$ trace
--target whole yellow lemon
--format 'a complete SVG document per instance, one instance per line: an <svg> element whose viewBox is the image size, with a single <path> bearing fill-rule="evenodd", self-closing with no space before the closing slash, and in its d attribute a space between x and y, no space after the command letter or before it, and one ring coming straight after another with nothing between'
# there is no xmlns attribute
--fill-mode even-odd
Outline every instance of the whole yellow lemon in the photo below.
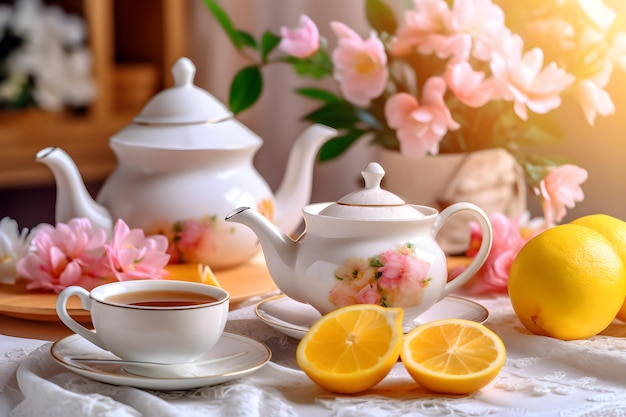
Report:
<svg viewBox="0 0 626 417"><path fill-rule="evenodd" d="M602 234L610 241L614 248L620 256L625 266L626 264L626 223L622 220L612 216L604 214L592 214L576 219L570 223L588 227ZM626 321L626 299L616 316L621 321Z"/></svg>
<svg viewBox="0 0 626 417"><path fill-rule="evenodd" d="M535 334L549 336L563 340L582 339L595 335L605 329L615 317L623 304L626 293L626 268L609 240L600 233L588 227L572 224L562 224L542 232L527 242L518 254L511 267L509 275L509 294L513 308L517 316L526 328Z"/></svg>

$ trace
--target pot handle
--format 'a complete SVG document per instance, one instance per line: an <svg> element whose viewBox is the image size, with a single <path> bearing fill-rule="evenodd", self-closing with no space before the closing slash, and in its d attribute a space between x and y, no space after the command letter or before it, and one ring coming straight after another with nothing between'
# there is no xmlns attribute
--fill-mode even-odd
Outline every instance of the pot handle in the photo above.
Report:
<svg viewBox="0 0 626 417"><path fill-rule="evenodd" d="M73 331L97 346L103 349L108 350L104 345L95 331L90 330L85 327L72 318L67 310L67 302L70 297L74 295L78 296L80 298L83 309L91 311L92 300L87 290L79 286L71 286L64 289L58 296L56 303L56 308L57 314L63 323Z"/></svg>
<svg viewBox="0 0 626 417"><path fill-rule="evenodd" d="M474 204L466 202L460 202L451 205L442 211L436 219L433 228L433 232L435 236L450 217L458 213L463 212L471 214L478 222L482 231L482 243L476 255L472 261L462 273L445 285L439 300L443 299L452 292L458 289L477 273L486 260L490 252L493 238L491 224L485 212L479 207Z"/></svg>

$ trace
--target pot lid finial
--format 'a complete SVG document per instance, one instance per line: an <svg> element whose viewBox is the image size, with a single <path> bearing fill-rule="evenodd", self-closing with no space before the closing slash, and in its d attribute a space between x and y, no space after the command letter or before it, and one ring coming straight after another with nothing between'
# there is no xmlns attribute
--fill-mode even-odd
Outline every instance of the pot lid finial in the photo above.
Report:
<svg viewBox="0 0 626 417"><path fill-rule="evenodd" d="M346 195L336 203L326 206L319 214L330 217L358 220L412 220L424 217L424 214L409 204L406 204L404 200L395 194L381 188L381 182L385 174L383 167L379 163L371 162L361 173L365 182L365 188Z"/></svg>
<svg viewBox="0 0 626 417"><path fill-rule="evenodd" d="M365 188L351 193L345 196L338 201L339 204L365 206L379 206L404 205L405 201L398 196L381 188L381 182L385 174L383 167L378 163L374 162L370 162L364 171L360 171L365 181Z"/></svg>
<svg viewBox="0 0 626 417"><path fill-rule="evenodd" d="M226 106L205 90L194 85L194 79L196 72L196 67L189 58L182 57L172 66L172 74L174 81L174 85L158 93L148 102L139 115L134 118L134 122L146 124L186 124L211 123L229 119L233 117L232 113Z"/></svg>
<svg viewBox="0 0 626 417"><path fill-rule="evenodd" d="M196 69L194 65L191 60L185 57L182 57L176 62L172 68L172 75L176 86L188 85L192 85L195 75Z"/></svg>

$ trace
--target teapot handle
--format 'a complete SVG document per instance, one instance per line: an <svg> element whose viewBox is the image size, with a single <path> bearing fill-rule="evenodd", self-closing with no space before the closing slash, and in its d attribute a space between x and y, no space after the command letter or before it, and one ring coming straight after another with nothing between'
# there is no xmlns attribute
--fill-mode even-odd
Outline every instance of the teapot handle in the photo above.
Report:
<svg viewBox="0 0 626 417"><path fill-rule="evenodd" d="M451 205L442 211L436 219L433 228L434 235L436 235L449 218L458 213L463 212L471 214L478 222L482 231L482 243L476 255L472 261L462 273L445 285L443 290L439 299L440 300L459 288L475 275L485 262L490 252L493 238L491 224L485 212L479 207L474 204L466 202L459 202Z"/></svg>

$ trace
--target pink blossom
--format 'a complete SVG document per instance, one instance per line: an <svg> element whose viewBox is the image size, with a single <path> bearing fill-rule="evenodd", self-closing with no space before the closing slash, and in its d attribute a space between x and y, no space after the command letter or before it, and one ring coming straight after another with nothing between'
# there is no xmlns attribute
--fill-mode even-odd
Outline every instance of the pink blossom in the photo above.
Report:
<svg viewBox="0 0 626 417"><path fill-rule="evenodd" d="M576 202L581 202L584 198L584 194L580 185L587 180L588 174L586 170L575 165L567 164L551 168L548 174L541 180L539 192L542 199L542 203L545 220L547 225L551 225L555 222L560 222L566 214L566 208L573 208Z"/></svg>
<svg viewBox="0 0 626 417"><path fill-rule="evenodd" d="M491 250L485 262L469 285L465 287L470 293L478 294L483 293L506 293L508 289L508 279L510 267L518 252L529 238L522 235L519 223L507 217L501 213L495 213L490 216L493 234L493 241ZM473 221L470 225L471 230L470 245L466 255L472 257L476 256L482 240L482 232L480 226Z"/></svg>
<svg viewBox="0 0 626 417"><path fill-rule="evenodd" d="M544 114L559 107L561 103L560 93L574 82L575 77L561 69L553 62L543 67L544 56L541 48L534 48L524 54L523 49L523 40L517 35L513 35L506 40L502 54L494 54L490 67L496 81L496 85L505 100L513 101L515 113L523 120L527 120L527 107L535 113Z"/></svg>
<svg viewBox="0 0 626 417"><path fill-rule="evenodd" d="M593 126L597 114L604 116L612 115L615 111L615 106L609 94L600 86L595 83L590 79L580 81L577 85L576 90L578 98L588 123Z"/></svg>
<svg viewBox="0 0 626 417"><path fill-rule="evenodd" d="M381 305L382 297L378 289L375 284L371 283L364 287L358 292L357 297L357 302L361 304L372 304Z"/></svg>
<svg viewBox="0 0 626 417"><path fill-rule="evenodd" d="M349 285L347 285L342 282L339 282L334 285L329 294L329 301L338 307L342 307L350 305L357 304L358 290Z"/></svg>
<svg viewBox="0 0 626 417"><path fill-rule="evenodd" d="M315 23L306 15L301 15L299 21L299 27L295 29L291 29L284 27L280 29L282 38L278 46L281 50L289 55L299 58L306 58L314 54L319 49L319 32Z"/></svg>
<svg viewBox="0 0 626 417"><path fill-rule="evenodd" d="M388 77L387 59L383 43L373 34L369 39L364 40L344 23L331 21L331 27L339 39L337 48L332 52L332 59L334 66L334 76L338 82L342 94L346 100L358 106L366 107L372 99L378 97L383 93Z"/></svg>
<svg viewBox="0 0 626 417"><path fill-rule="evenodd" d="M175 246L177 250L177 261L192 263L193 262L201 262L201 254L215 251L219 245L217 233L212 230L214 226L214 217L206 216L199 219L190 219L176 223L176 235L171 244ZM171 252L172 247L167 251Z"/></svg>
<svg viewBox="0 0 626 417"><path fill-rule="evenodd" d="M77 285L90 289L102 282L108 271L104 265L102 255L102 246L106 239L106 233L102 230L93 228L90 221L84 218L71 219L67 224L60 223L55 227L45 224L38 226L33 242L36 251L30 253L18 262L17 269L21 276L30 281L27 285L28 290L34 289L51 290L57 293L66 287L72 285Z"/></svg>
<svg viewBox="0 0 626 417"><path fill-rule="evenodd" d="M381 273L379 284L382 289L389 290L399 289L404 292L412 292L417 288L422 288L426 286L427 275L430 269L430 265L428 262L418 259L407 253L398 253L394 251L387 251L380 255L380 260L383 265L379 268L378 272Z"/></svg>
<svg viewBox="0 0 626 417"><path fill-rule="evenodd" d="M182 231L178 235L177 245L184 252L197 249L201 244L204 235L209 227L195 219L189 219L182 224Z"/></svg>
<svg viewBox="0 0 626 417"><path fill-rule="evenodd" d="M442 77L431 77L426 82L423 89L422 104L418 103L416 98L407 93L399 93L391 96L385 105L385 115L388 124L392 129L396 129L401 151L404 155L415 158L421 158L428 153L437 154L439 150L439 143L449 130L454 130L460 127L452 118L450 111L446 105L443 97L446 90L446 83Z"/></svg>
<svg viewBox="0 0 626 417"><path fill-rule="evenodd" d="M119 281L138 279L160 279L164 273L164 267L168 264L169 256L166 252L168 247L168 241L166 237L161 235L146 237L141 229L130 229L125 222L119 219L116 223L112 240L109 244L104 245L110 267Z"/></svg>
<svg viewBox="0 0 626 417"><path fill-rule="evenodd" d="M471 107L477 108L482 106L488 102L492 98L494 91L493 85L490 80L485 80L485 73L480 71L474 71L469 62L461 62L457 64L449 66L446 72L445 77L448 86L454 93L461 102Z"/></svg>
<svg viewBox="0 0 626 417"><path fill-rule="evenodd" d="M446 39L448 30L446 24L449 19L450 11L447 4L444 0L415 0L415 10L407 10L404 15L405 21L405 25L399 28L396 35L392 40L391 45L391 50L394 55L405 55L415 48L421 53L426 54L432 53L440 48L440 46Z"/></svg>
<svg viewBox="0 0 626 417"><path fill-rule="evenodd" d="M391 51L393 55L400 56L405 55L413 49L424 55L434 54L441 59L450 59L450 63L455 63L467 61L471 55L480 60L487 61L491 59L492 51L500 49L503 37L509 34L504 21L504 13L501 8L493 4L491 0L456 0L451 11L444 0L415 0L415 10L406 10L405 15L405 25L398 30L391 43Z"/></svg>
<svg viewBox="0 0 626 417"><path fill-rule="evenodd" d="M493 4L492 0L455 0L449 19L450 19L449 27L453 33L464 34L470 37L472 42L472 55L476 58L482 61L491 61L492 53L502 49L502 40L509 36L510 32L505 25L505 16L503 10L498 6Z"/></svg>

